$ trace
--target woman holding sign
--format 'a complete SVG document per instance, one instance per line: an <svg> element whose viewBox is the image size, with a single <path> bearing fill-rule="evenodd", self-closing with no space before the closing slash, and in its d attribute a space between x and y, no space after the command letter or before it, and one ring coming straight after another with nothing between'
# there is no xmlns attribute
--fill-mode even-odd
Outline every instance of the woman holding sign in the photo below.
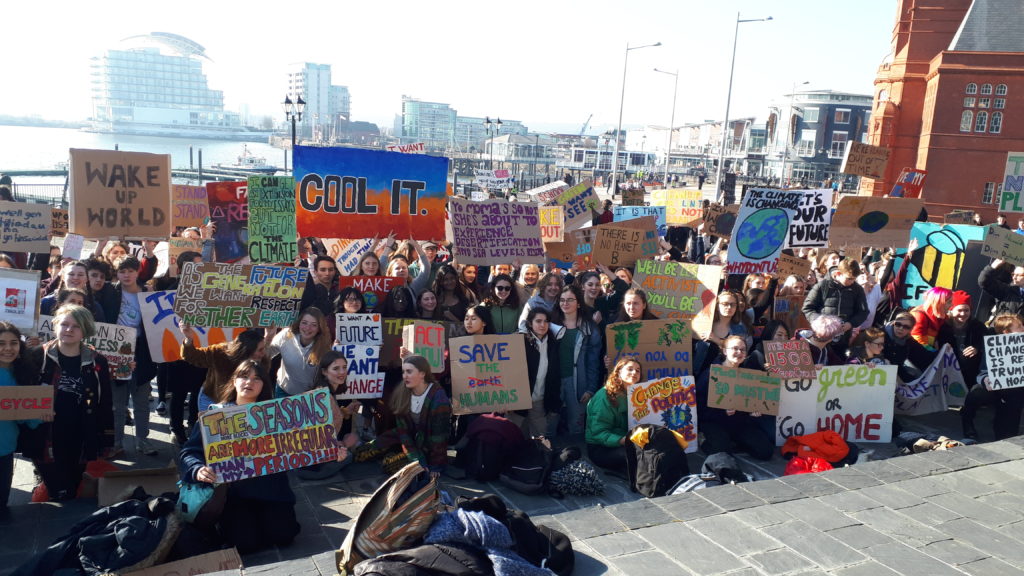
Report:
<svg viewBox="0 0 1024 576"><path fill-rule="evenodd" d="M181 321L179 327L184 337L180 352L182 359L194 366L208 369L206 377L199 395L198 407L200 412L207 410L212 403L217 401L230 386L230 374L243 360L253 360L260 363L266 368L269 364L266 360L266 349L276 332L276 329L248 329L240 333L233 341L200 348L196 347L198 336L193 327Z"/></svg>
<svg viewBox="0 0 1024 576"><path fill-rule="evenodd" d="M592 312L585 304L582 292L578 287L569 285L563 288L559 296L558 307L553 315L555 322L563 327L559 340L560 370L562 378L562 399L565 406L566 423L569 435L578 435L584 433L585 407L599 388L598 373L602 342L601 334L592 319Z"/></svg>
<svg viewBox="0 0 1024 576"><path fill-rule="evenodd" d="M592 462L600 467L624 473L627 466L625 444L628 440L628 399L627 394L629 386L639 382L643 373L640 363L634 359L624 357L617 362L603 387L596 393L587 406L586 439L587 455Z"/></svg>
<svg viewBox="0 0 1024 576"><path fill-rule="evenodd" d="M338 410L335 414L334 425L337 435L337 440L341 441L347 450L352 450L359 445L358 435L351 433L353 417L362 405L358 400L346 400L342 398L347 391L348 360L341 352L330 350L320 358L314 387L325 387L329 389L337 404ZM332 476L351 463L353 454L349 452L344 459L333 462L312 465L298 471L298 476L304 480L321 480Z"/></svg>
<svg viewBox="0 0 1024 576"><path fill-rule="evenodd" d="M309 307L302 311L290 327L278 333L267 347L267 355L271 358L279 354L281 358L281 364L277 374L277 388L274 394L279 398L303 393L311 390L317 377L319 360L330 351L333 338L325 316L318 308Z"/></svg>
<svg viewBox="0 0 1024 576"><path fill-rule="evenodd" d="M36 384L36 373L27 358L25 345L21 342L21 334L17 327L8 322L0 321L0 387ZM39 420L0 420L0 518L7 514L7 505L13 478L14 454L18 438L20 425L31 429L36 429L42 421Z"/></svg>

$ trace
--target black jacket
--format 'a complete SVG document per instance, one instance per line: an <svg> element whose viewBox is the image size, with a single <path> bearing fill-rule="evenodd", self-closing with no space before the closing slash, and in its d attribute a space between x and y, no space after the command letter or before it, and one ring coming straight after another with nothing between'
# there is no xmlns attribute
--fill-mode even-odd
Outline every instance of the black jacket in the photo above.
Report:
<svg viewBox="0 0 1024 576"><path fill-rule="evenodd" d="M985 266L979 276L978 282L983 291L989 294L997 301L993 310L993 316L1004 313L1020 315L1024 312L1024 289L1000 280L998 271L989 266Z"/></svg>
<svg viewBox="0 0 1024 576"><path fill-rule="evenodd" d="M137 334L135 352L135 359L136 365L134 373L138 384L150 382L157 375L157 368L151 356L143 322L136 328ZM108 323L116 325L120 312L123 295L123 288L120 283L116 283L108 295L104 297L100 303ZM138 294L140 304L145 295L145 287Z"/></svg>
<svg viewBox="0 0 1024 576"><path fill-rule="evenodd" d="M546 413L558 413L562 404L560 395L561 381L559 348L559 342L550 331L546 340L548 367L544 384L544 407ZM536 384L536 378L540 357L537 341L531 334L524 334L526 356L531 396Z"/></svg>
<svg viewBox="0 0 1024 576"><path fill-rule="evenodd" d="M924 371L931 363L935 359L936 353L930 351L908 335L901 344L892 334L892 324L884 327L885 339L883 354L889 364L899 367L897 374L900 380L908 382L919 376L920 373L914 374L904 365L908 359L919 371Z"/></svg>
<svg viewBox="0 0 1024 576"><path fill-rule="evenodd" d="M963 347L957 346L956 333L953 327L948 321L941 326L937 338L937 344L940 349L943 344L949 344L955 353L959 364L961 372L968 387L972 386L976 381L984 352L984 337L990 333L981 321L974 318L969 318L966 326ZM962 349L974 346L978 352L972 357L965 357Z"/></svg>
<svg viewBox="0 0 1024 576"><path fill-rule="evenodd" d="M866 319L869 312L863 288L855 282L849 286L845 286L831 278L825 278L816 284L808 293L805 299L802 311L809 322L813 322L818 316L825 314L839 316L844 322L848 322L853 326L860 326Z"/></svg>

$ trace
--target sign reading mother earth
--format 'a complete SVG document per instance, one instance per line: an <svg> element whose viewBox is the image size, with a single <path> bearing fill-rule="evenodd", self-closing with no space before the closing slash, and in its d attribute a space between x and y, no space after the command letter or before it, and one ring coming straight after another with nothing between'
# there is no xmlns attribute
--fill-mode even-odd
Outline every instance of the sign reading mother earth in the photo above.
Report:
<svg viewBox="0 0 1024 576"><path fill-rule="evenodd" d="M297 318L302 294L309 275L309 269L277 266L189 262L184 265L174 307L175 312L183 322L196 326L213 327L248 327L287 326Z"/></svg>
<svg viewBox="0 0 1024 576"><path fill-rule="evenodd" d="M124 238L164 239L169 236L171 207L171 155L99 150L70 149L70 177L71 183L70 206L70 231L89 238L106 238L114 236Z"/></svg>
<svg viewBox="0 0 1024 576"><path fill-rule="evenodd" d="M397 238L437 238L443 235L446 205L448 158L353 148L326 148L297 146L294 151L294 177L296 181L296 219L299 235L332 238L343 236L338 230L347 230L357 237L385 236L393 232Z"/></svg>
<svg viewBox="0 0 1024 576"><path fill-rule="evenodd" d="M332 424L335 404L327 388L318 388L309 392L284 398L208 411L199 416L206 464L214 470L217 484L283 472L316 464L336 460L338 451L336 432Z"/></svg>
<svg viewBox="0 0 1024 576"><path fill-rule="evenodd" d="M452 378L452 397L453 413L460 414L529 409L532 405L527 374L524 340L521 334L506 335L483 335L454 338L449 341Z"/></svg>
<svg viewBox="0 0 1024 576"><path fill-rule="evenodd" d="M454 235L455 256L459 263L484 265L505 263L518 259L523 263L545 264L545 252L540 233L538 204L511 202L500 199L475 201L452 197L449 202L450 219Z"/></svg>
<svg viewBox="0 0 1024 576"><path fill-rule="evenodd" d="M786 243L790 227L796 213L800 208L804 195L804 191L789 191L756 188L749 191L744 198L737 217L728 251L728 273L733 274L749 274L753 273L774 274L778 257Z"/></svg>

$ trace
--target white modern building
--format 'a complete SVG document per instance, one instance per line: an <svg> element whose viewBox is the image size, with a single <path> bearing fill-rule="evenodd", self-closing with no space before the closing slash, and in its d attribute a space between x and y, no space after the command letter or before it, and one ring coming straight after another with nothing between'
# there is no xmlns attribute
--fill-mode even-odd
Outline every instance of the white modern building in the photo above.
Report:
<svg viewBox="0 0 1024 576"><path fill-rule="evenodd" d="M286 94L294 101L300 96L304 101L305 106L301 121L300 133L316 140L325 138L328 133L333 132L339 121L347 121L351 119L350 95L347 87L332 84L332 70L330 65L305 62L289 65Z"/></svg>

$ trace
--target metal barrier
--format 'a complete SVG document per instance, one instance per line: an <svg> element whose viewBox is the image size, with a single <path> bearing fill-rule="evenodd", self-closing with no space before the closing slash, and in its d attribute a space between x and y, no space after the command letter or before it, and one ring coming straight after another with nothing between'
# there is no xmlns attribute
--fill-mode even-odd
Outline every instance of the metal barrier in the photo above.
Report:
<svg viewBox="0 0 1024 576"><path fill-rule="evenodd" d="M21 201L35 203L46 203L58 208L67 208L64 191L65 185L62 183L14 183L13 194L16 200Z"/></svg>

